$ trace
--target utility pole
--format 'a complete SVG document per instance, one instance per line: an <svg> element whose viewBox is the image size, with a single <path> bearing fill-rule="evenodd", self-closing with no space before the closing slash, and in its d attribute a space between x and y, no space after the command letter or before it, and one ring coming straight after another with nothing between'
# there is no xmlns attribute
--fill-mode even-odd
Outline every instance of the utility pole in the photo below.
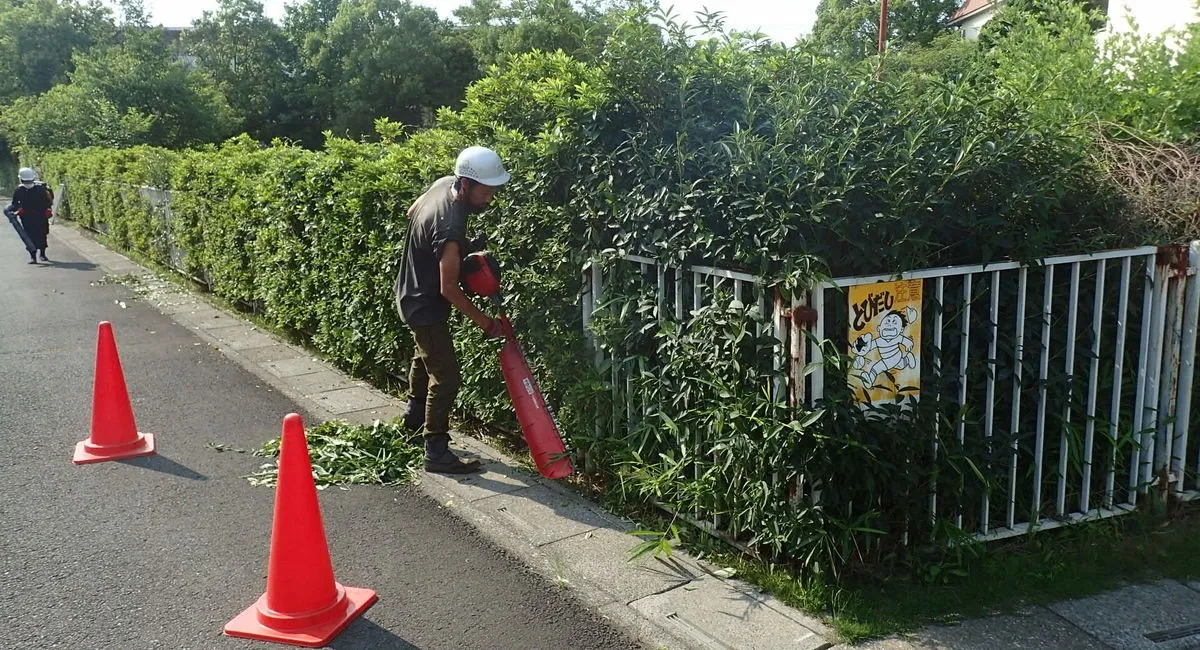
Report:
<svg viewBox="0 0 1200 650"><path fill-rule="evenodd" d="M887 28L888 0L881 0L881 4L879 26L878 51L879 56L876 77L877 82L882 79L883 57L887 43Z"/></svg>
<svg viewBox="0 0 1200 650"><path fill-rule="evenodd" d="M881 56L885 52L887 41L887 30L888 0L881 0L881 8L879 26L878 52Z"/></svg>

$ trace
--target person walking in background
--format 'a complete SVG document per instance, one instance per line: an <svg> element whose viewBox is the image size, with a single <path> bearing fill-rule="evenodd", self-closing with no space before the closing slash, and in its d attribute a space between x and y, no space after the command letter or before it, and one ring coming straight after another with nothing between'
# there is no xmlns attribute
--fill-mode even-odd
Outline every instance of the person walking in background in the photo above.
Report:
<svg viewBox="0 0 1200 650"><path fill-rule="evenodd" d="M30 256L29 264L36 264L38 260L49 261L46 254L49 220L52 216L53 192L45 183L39 182L33 169L27 167L19 169L18 176L20 184L13 193L12 202L4 211L11 221L16 217L20 220L18 231L25 243ZM13 220L14 229L19 225Z"/></svg>

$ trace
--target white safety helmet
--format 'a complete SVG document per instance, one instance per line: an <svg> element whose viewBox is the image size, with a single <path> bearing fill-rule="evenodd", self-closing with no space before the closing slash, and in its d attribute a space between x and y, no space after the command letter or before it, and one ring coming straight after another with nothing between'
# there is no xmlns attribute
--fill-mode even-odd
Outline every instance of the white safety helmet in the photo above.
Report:
<svg viewBox="0 0 1200 650"><path fill-rule="evenodd" d="M36 174L33 169L27 167L19 169L18 178L22 184L32 184L36 179Z"/></svg>
<svg viewBox="0 0 1200 650"><path fill-rule="evenodd" d="M455 166L455 176L469 178L483 185L490 186L500 186L510 180L511 176L504 168L502 161L498 154L489 148L478 146L473 146L465 149L458 155Z"/></svg>

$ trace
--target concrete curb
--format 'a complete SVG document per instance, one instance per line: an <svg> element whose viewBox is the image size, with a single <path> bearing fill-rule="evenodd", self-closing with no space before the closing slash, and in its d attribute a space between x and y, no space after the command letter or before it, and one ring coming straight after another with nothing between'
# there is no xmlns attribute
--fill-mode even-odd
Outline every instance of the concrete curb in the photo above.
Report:
<svg viewBox="0 0 1200 650"><path fill-rule="evenodd" d="M738 650L826 650L836 643L836 634L819 621L742 582L713 576L713 567L677 551L668 560L646 557L628 563L628 551L642 540L631 535L632 523L602 510L597 505L554 483L521 469L511 458L477 439L456 438L454 446L484 460L485 472L463 478L424 474L419 489L480 530L488 539L521 560L533 571L560 586L650 648ZM305 349L291 344L165 279L128 258L103 246L77 226L58 222L51 235L113 276L134 275L151 291L144 299L276 390L290 398L315 417L368 424L377 419L390 419L405 413L403 402L346 375Z"/></svg>

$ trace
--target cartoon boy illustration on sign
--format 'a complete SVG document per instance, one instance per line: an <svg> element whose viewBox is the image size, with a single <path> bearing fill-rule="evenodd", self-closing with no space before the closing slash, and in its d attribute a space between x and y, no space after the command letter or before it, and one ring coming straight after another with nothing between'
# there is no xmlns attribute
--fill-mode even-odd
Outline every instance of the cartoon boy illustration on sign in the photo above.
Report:
<svg viewBox="0 0 1200 650"><path fill-rule="evenodd" d="M877 402L895 398L901 395L916 397L919 392L920 374L920 327L917 323L920 311L922 287L920 280L893 282L850 288L850 351L861 387L856 393L861 401Z"/></svg>
<svg viewBox="0 0 1200 650"><path fill-rule="evenodd" d="M889 311L880 319L877 330L880 335L876 338L869 332L864 333L855 344L856 357L854 363L855 369L863 369L867 361L867 354L872 350L877 350L880 359L860 374L865 385L873 385L880 374L907 368L916 368L917 364L914 352L915 345L913 340L904 334L907 326L917 320L917 312L912 306L905 308L903 314L896 311Z"/></svg>

